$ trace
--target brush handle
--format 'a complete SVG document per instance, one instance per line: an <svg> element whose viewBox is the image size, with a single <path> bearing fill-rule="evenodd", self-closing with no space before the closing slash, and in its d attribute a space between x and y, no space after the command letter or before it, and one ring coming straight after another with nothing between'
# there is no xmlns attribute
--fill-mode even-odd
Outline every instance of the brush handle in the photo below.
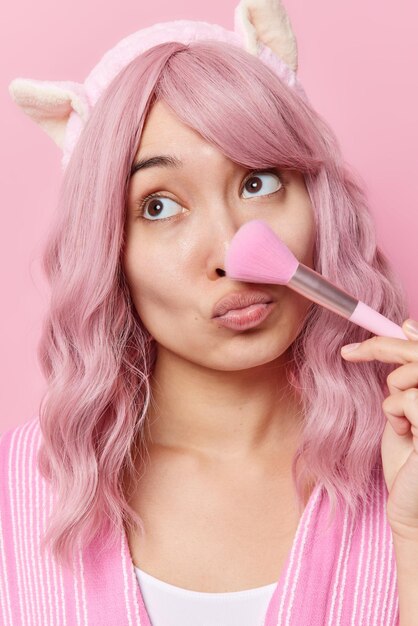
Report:
<svg viewBox="0 0 418 626"><path fill-rule="evenodd" d="M363 328L377 335L408 340L401 327L364 303L356 299L326 279L320 274L300 262L287 286L309 299L345 318Z"/></svg>

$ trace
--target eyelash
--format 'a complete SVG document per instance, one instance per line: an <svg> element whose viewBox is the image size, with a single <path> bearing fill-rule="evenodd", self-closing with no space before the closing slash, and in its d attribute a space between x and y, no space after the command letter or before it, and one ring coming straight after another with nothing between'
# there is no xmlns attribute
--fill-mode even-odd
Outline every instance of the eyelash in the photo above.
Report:
<svg viewBox="0 0 418 626"><path fill-rule="evenodd" d="M246 183L251 177L260 173L271 173L277 175L281 183L281 188L273 192L261 197L269 197L283 190L286 186L280 173L277 168L273 168L261 169L252 170L250 174L245 178L242 184L241 193ZM136 203L136 207L135 212L136 217L142 218L143 217L143 210L146 204L151 198L167 197L162 194L158 192L154 192L141 199ZM172 216L155 220L148 220L145 218L143 218L146 222L163 222L174 219L179 216L175 215L176 216Z"/></svg>

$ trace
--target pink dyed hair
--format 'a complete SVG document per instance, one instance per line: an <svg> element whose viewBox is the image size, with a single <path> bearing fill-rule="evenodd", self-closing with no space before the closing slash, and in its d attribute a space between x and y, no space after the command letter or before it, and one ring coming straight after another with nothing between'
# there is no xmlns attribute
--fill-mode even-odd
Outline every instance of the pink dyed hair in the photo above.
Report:
<svg viewBox="0 0 418 626"><path fill-rule="evenodd" d="M375 228L360 184L343 161L336 137L321 117L256 57L231 44L200 40L186 45L175 42L159 44L138 57L118 74L96 104L69 161L61 187L55 219L44 251L43 268L51 286L51 299L37 353L49 386L40 404L40 423L43 435L38 461L42 475L53 483L58 499L42 546L49 542L56 559L69 562L77 541L87 543L98 534L105 545L116 540L122 524L143 532L142 520L128 504L122 486L138 478L135 453L143 464L147 456L144 433L147 426L146 412L151 399L149 381L155 358L155 343L136 313L121 267L129 176L147 114L154 101L162 98L184 123L188 124L233 161L248 168L276 166L302 171L315 213L318 227L313 260L317 271L398 324L408 317L405 293L376 242ZM298 389L303 402L304 426L292 470L301 510L305 507L307 487L317 480L322 481L331 499L333 512L338 498L346 502L352 515L370 496L370 474L381 466L380 443L386 420L382 410L385 380L394 366L375 361L353 365L342 360L338 349L344 344L369 338L372 334L321 307L312 304L300 334L293 344L289 383Z"/></svg>

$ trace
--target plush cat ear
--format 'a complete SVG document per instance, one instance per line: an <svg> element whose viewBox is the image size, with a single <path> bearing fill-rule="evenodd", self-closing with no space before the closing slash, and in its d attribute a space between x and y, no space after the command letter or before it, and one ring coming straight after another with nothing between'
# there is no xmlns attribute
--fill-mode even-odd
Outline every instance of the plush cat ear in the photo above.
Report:
<svg viewBox="0 0 418 626"><path fill-rule="evenodd" d="M280 0L241 0L234 10L234 29L244 40L246 49L253 54L258 55L260 42L269 47L279 58L285 62L290 69L296 72L298 65L298 55L296 38L292 29L289 17Z"/></svg>
<svg viewBox="0 0 418 626"><path fill-rule="evenodd" d="M83 85L72 81L49 81L21 78L15 78L9 85L9 92L12 98L28 116L43 128L46 132L62 150L67 123L71 113L75 111L86 122L90 109Z"/></svg>

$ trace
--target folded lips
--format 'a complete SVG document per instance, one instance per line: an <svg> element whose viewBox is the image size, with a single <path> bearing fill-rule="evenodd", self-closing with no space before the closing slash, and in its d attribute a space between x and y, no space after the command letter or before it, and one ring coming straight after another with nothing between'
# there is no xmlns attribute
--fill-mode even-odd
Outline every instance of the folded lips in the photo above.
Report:
<svg viewBox="0 0 418 626"><path fill-rule="evenodd" d="M225 298L219 302L217 304L214 309L212 317L219 317L231 310L238 310L257 304L267 304L273 302L272 298L268 294L258 293L247 294L235 294Z"/></svg>
<svg viewBox="0 0 418 626"><path fill-rule="evenodd" d="M221 317L221 316L231 312L232 311L239 311L249 307L261 304L268 304L272 301L267 301L269 302L261 302L251 303L244 306L237 306L231 307L221 315L215 316L217 317Z"/></svg>

